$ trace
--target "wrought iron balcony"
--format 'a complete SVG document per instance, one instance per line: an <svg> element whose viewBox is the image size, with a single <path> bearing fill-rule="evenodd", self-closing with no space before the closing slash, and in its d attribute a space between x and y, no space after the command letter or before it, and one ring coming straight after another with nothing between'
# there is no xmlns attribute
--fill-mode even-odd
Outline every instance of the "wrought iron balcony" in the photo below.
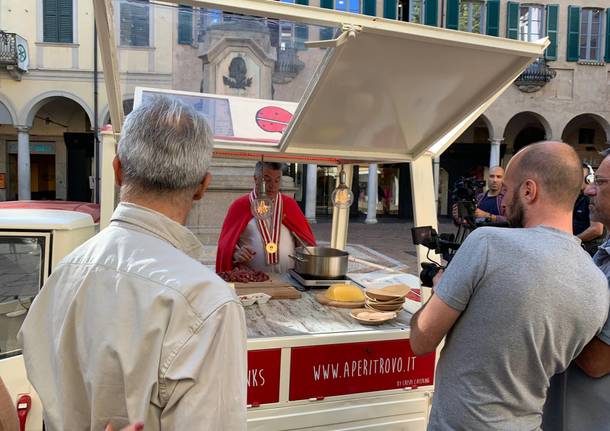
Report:
<svg viewBox="0 0 610 431"><path fill-rule="evenodd" d="M22 73L27 72L29 60L27 40L16 34L0 31L0 68L6 69L13 79L17 80L21 80Z"/></svg>
<svg viewBox="0 0 610 431"><path fill-rule="evenodd" d="M16 41L17 35L14 33L7 33L0 30L0 65L17 65L17 45Z"/></svg>
<svg viewBox="0 0 610 431"><path fill-rule="evenodd" d="M285 83L290 81L295 78L304 67L304 63L299 58L297 54L298 50L295 48L291 47L282 49L278 47L277 54L277 59L275 66L273 77L273 81L276 83Z"/></svg>
<svg viewBox="0 0 610 431"><path fill-rule="evenodd" d="M514 82L519 89L521 91L529 93L538 91L552 79L556 77L556 71L550 68L547 64L546 59L541 57L537 59L525 69L525 70Z"/></svg>

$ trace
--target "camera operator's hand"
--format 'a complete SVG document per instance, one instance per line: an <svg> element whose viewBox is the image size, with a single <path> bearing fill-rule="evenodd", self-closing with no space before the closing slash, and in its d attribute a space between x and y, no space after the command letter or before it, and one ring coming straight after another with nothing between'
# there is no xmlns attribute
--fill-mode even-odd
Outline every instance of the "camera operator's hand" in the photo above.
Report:
<svg viewBox="0 0 610 431"><path fill-rule="evenodd" d="M482 210L478 208L476 208L474 214L475 218L476 217L486 218L491 216L491 214Z"/></svg>
<svg viewBox="0 0 610 431"><path fill-rule="evenodd" d="M496 221L496 217L495 215L485 211L481 210L478 208L477 208L474 213L475 217L479 218L485 218L492 222L494 222Z"/></svg>

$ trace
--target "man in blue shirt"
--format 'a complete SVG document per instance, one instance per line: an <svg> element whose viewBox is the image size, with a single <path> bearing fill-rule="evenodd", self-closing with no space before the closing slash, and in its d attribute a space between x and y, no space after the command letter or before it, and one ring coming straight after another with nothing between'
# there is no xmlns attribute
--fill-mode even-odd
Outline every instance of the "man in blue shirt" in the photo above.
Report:
<svg viewBox="0 0 610 431"><path fill-rule="evenodd" d="M502 200L503 196L502 191L502 187L504 176L504 169L499 166L490 167L488 178L488 190L477 197L477 207L474 214L476 218L485 218L492 222L502 222L506 221L502 211Z"/></svg>

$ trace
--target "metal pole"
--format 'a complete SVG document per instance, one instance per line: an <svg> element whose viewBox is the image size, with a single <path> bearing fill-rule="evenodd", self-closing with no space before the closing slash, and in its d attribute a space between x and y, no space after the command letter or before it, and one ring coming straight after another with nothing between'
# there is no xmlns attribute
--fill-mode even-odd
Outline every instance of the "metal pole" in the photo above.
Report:
<svg viewBox="0 0 610 431"><path fill-rule="evenodd" d="M95 168L94 177L94 202L99 204L100 198L100 159L99 161L100 154L99 147L100 147L98 118L99 114L98 99L98 53L97 30L96 24L94 19L93 38L93 53L94 59L93 82L94 113L94 159L95 157L94 164Z"/></svg>

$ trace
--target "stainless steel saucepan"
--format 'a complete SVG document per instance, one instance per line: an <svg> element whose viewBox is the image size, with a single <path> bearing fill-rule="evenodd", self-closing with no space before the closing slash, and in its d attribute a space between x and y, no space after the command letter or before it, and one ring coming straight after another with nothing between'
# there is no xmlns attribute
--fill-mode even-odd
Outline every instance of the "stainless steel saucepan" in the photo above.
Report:
<svg viewBox="0 0 610 431"><path fill-rule="evenodd" d="M295 254L290 256L295 262L295 266L294 270L301 275L322 279L337 279L345 277L348 265L348 253L338 249L327 247L309 247L299 247L295 249Z"/></svg>

